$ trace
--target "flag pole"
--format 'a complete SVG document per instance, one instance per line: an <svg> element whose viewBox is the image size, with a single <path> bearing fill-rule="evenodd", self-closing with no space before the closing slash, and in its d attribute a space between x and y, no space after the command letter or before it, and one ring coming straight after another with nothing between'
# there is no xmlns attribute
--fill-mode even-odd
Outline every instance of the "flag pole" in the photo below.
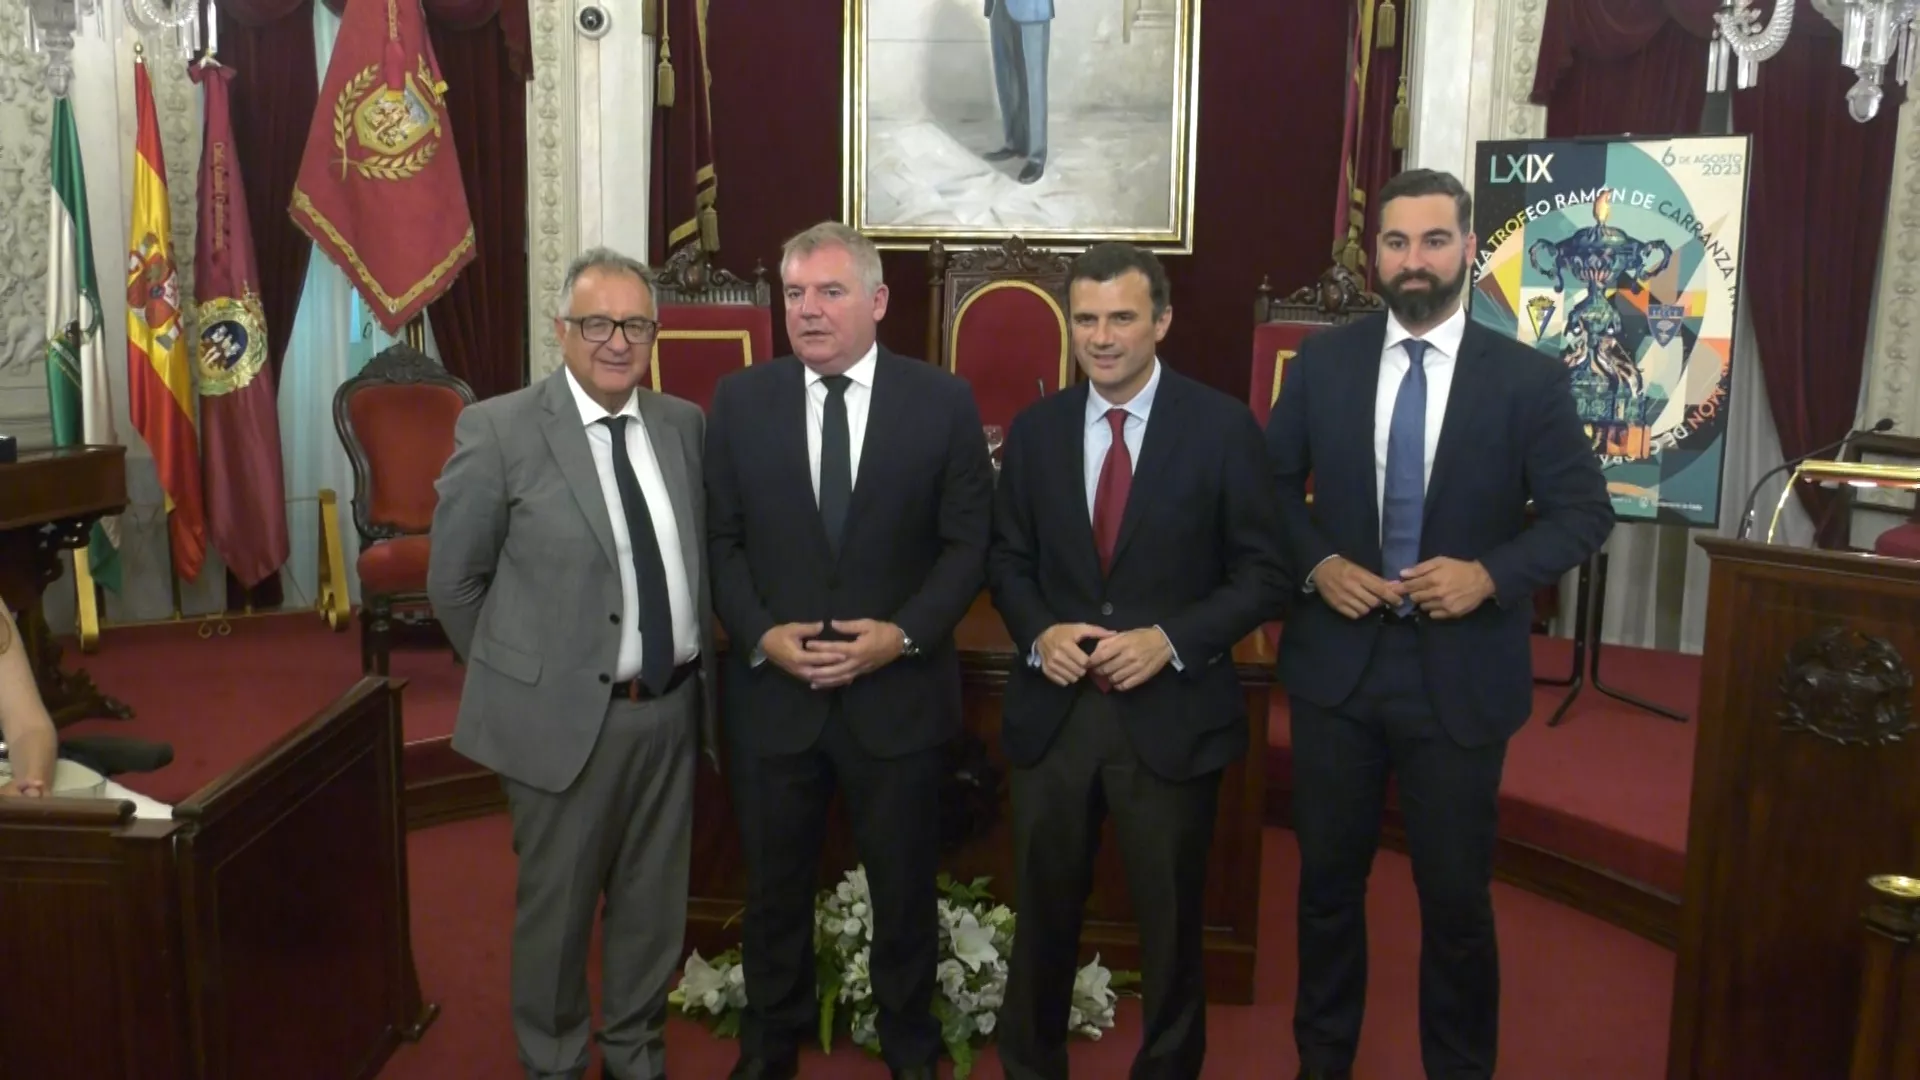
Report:
<svg viewBox="0 0 1920 1080"><path fill-rule="evenodd" d="M79 644L82 653L91 653L97 645L100 634L100 624L97 589L91 570L88 548L84 544L72 553L76 592L76 604Z"/></svg>
<svg viewBox="0 0 1920 1080"><path fill-rule="evenodd" d="M183 617L181 588L178 569L174 561L173 544L170 525L171 509L163 512L162 521L168 525L165 532L168 574L172 609L172 617L174 621L181 621Z"/></svg>
<svg viewBox="0 0 1920 1080"><path fill-rule="evenodd" d="M424 353L424 315L417 315L405 325L404 330L405 341L408 346L418 352Z"/></svg>

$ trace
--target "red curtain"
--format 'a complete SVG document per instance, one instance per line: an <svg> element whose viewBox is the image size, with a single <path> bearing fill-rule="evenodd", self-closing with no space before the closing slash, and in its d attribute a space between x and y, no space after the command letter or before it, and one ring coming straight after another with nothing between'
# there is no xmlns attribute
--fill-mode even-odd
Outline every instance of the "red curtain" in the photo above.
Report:
<svg viewBox="0 0 1920 1080"><path fill-rule="evenodd" d="M1263 274L1288 289L1313 282L1328 264L1328 213L1340 154L1348 4L1241 2L1208 4L1201 27L1195 234L1195 254L1166 256L1176 316L1162 355L1183 371L1241 399L1246 392L1252 337L1251 301ZM724 239L727 267L744 274L758 261L776 276L780 242L803 227L840 216L842 72L836 59L842 52L842 4L822 3L713 3L709 15L715 155L727 165ZM892 295L880 339L906 356L925 352L928 312L924 252L885 251L882 262ZM789 348L776 311L777 350Z"/></svg>
<svg viewBox="0 0 1920 1080"><path fill-rule="evenodd" d="M1558 138L1631 133L1656 136L1697 132L1704 104L1708 45L1719 0L1548 0L1532 102L1548 107L1548 136Z"/></svg>
<svg viewBox="0 0 1920 1080"><path fill-rule="evenodd" d="M530 51L524 47L526 0L480 0L498 9L475 24L463 25L447 17L449 7L479 8L480 3L427 3L431 41L448 87L447 107L476 238L476 257L428 312L446 369L466 381L481 399L518 389L526 381L528 259L526 248L526 82L531 74ZM508 9L517 9L523 42L516 48Z"/></svg>
<svg viewBox="0 0 1920 1080"><path fill-rule="evenodd" d="M1890 92L1877 119L1863 125L1849 118L1844 98L1855 77L1839 63L1837 34L1814 32L1819 21L1803 11L1783 52L1761 65L1757 87L1733 95L1735 129L1753 135L1755 160L1750 185L1744 276L1760 361L1783 453L1789 460L1846 435L1855 419L1892 172L1900 96ZM1816 521L1823 519L1830 492L1800 484L1800 497ZM1830 527L1844 531L1844 519Z"/></svg>

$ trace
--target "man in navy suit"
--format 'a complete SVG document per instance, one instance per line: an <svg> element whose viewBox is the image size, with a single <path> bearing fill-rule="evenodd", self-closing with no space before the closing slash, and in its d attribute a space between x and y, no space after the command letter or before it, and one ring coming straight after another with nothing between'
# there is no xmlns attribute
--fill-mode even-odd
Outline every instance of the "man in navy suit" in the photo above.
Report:
<svg viewBox="0 0 1920 1080"><path fill-rule="evenodd" d="M1311 337L1289 365L1266 438L1291 556L1306 582L1287 620L1278 666L1291 698L1295 829L1302 859L1298 909L1299 981L1293 1028L1305 1078L1347 1078L1361 1027L1367 970L1365 895L1389 774L1396 778L1421 910L1421 1041L1428 1078L1492 1078L1497 1046L1499 970L1490 892L1497 798L1507 741L1531 710L1530 597L1599 550L1614 522L1606 485L1571 399L1567 372L1553 358L1468 321L1461 301L1472 251L1471 197L1452 175L1416 169L1392 179L1379 193L1378 275L1389 312Z"/></svg>
<svg viewBox="0 0 1920 1080"><path fill-rule="evenodd" d="M870 886L874 939L870 967L882 1051L895 1078L931 1080L942 1046L940 1022L932 1013L939 935L936 886L942 746L961 730L961 681L953 631L980 594L990 531L992 472L976 407L968 384L936 366L894 354L876 342L889 297L873 242L843 224L826 222L802 232L786 244L780 269L792 355L747 368L720 381L707 423L707 481L713 605L731 640L722 697L734 806L741 830L747 885L743 949L748 1000L734 1080L785 1080L797 1074L797 1047L817 1029L813 909L830 802L840 793Z"/></svg>
<svg viewBox="0 0 1920 1080"><path fill-rule="evenodd" d="M1017 180L1030 185L1043 175L1047 156L1047 84L1051 21L1054 17L1054 0L986 0L985 12L990 22L990 33L996 89L1005 133L1004 146L984 156L991 162L1020 157L1026 159Z"/></svg>
<svg viewBox="0 0 1920 1080"><path fill-rule="evenodd" d="M1289 589L1279 544L1278 508L1265 473L1259 430L1245 404L1173 372L1155 356L1172 318L1166 274L1153 254L1121 244L1102 244L1076 259L1069 274L1073 353L1088 381L1024 409L1008 435L987 567L994 600L1027 663L1008 677L1002 739L1011 765L1019 922L997 1038L1009 1080L1065 1080L1067 1024L1082 920L1104 816L1112 814L1140 932L1144 993L1142 1044L1131 1073L1135 1080L1190 1080L1200 1074L1205 1048L1205 994L1201 941L1203 896L1222 770L1248 749L1248 718L1230 654L1235 643L1276 614Z"/></svg>

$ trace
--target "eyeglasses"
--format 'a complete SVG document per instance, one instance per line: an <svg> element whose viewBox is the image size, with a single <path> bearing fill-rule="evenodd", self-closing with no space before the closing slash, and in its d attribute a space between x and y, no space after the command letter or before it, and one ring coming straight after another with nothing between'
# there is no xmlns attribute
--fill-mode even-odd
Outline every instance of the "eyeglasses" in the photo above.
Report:
<svg viewBox="0 0 1920 1080"><path fill-rule="evenodd" d="M605 343L611 340L616 326L620 327L627 342L635 345L651 343L657 336L660 326L656 320L643 317L634 317L621 322L602 316L573 317L566 316L563 321L576 326L584 339L591 343Z"/></svg>

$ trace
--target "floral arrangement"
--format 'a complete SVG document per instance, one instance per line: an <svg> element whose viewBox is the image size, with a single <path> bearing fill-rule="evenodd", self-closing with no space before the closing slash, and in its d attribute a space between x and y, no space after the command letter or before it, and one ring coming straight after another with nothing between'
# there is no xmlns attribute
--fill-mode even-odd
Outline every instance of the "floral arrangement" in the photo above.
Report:
<svg viewBox="0 0 1920 1080"><path fill-rule="evenodd" d="M958 1079L970 1076L976 1051L992 1035L1004 996L1015 923L1015 913L992 898L986 877L963 884L942 873L938 881L940 938L936 994L932 1007ZM863 866L848 872L840 883L818 895L815 910L816 985L819 1002L819 1033L822 1049L830 1051L837 1031L845 1030L856 1045L878 1054L877 1013L868 969L873 930L866 872ZM703 1021L720 1037L736 1037L747 998L740 952L736 947L707 960L696 951L687 959L679 985L669 994L669 1002L685 1016ZM1095 1040L1112 1027L1118 992L1139 982L1137 974L1111 972L1096 958L1076 973L1068 1025L1073 1032Z"/></svg>

